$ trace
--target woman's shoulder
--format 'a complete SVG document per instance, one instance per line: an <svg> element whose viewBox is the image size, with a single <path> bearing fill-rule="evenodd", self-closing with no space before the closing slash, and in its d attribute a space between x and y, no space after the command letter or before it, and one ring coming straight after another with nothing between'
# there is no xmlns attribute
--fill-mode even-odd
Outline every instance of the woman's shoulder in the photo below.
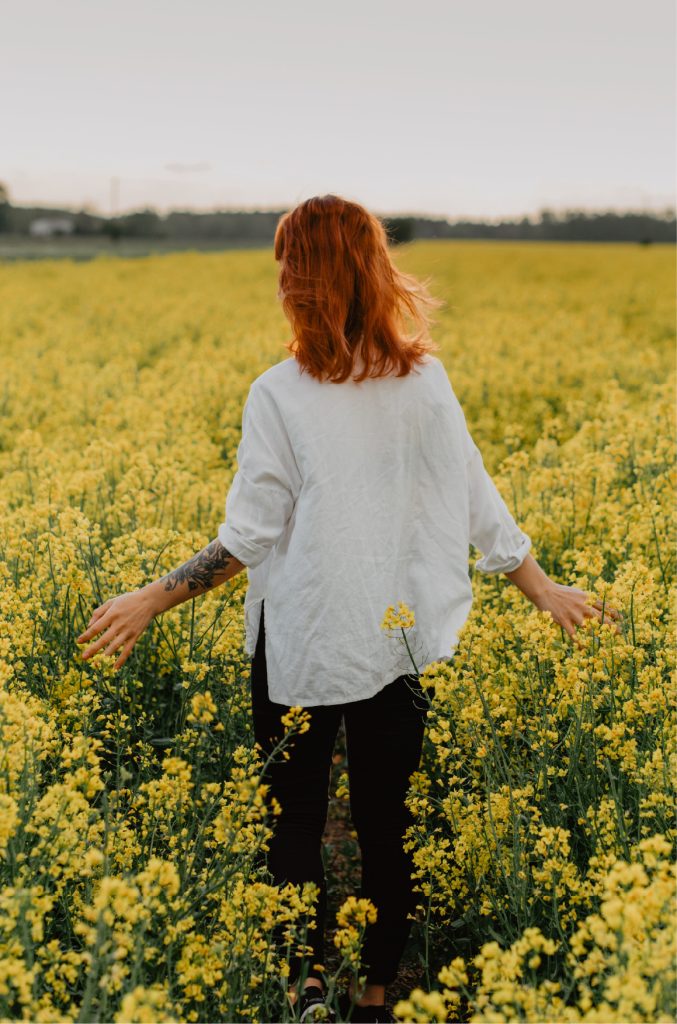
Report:
<svg viewBox="0 0 677 1024"><path fill-rule="evenodd" d="M297 360L292 356L270 366L256 377L250 384L250 392L261 394L266 394L272 397L288 390L299 378L299 370Z"/></svg>
<svg viewBox="0 0 677 1024"><path fill-rule="evenodd" d="M430 352L427 352L421 365L417 367L419 375L427 381L427 385L439 390L447 391L451 386L451 381L445 365L439 357Z"/></svg>
<svg viewBox="0 0 677 1024"><path fill-rule="evenodd" d="M447 375L447 372L442 360L431 352L426 354L426 359L429 365L431 365L438 373L441 372Z"/></svg>

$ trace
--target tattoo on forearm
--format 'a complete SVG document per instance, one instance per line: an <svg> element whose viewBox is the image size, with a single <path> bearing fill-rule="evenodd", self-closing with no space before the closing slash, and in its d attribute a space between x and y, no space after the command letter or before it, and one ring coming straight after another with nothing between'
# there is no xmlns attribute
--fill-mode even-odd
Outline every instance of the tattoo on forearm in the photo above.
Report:
<svg viewBox="0 0 677 1024"><path fill-rule="evenodd" d="M163 577L166 591L172 591L183 582L187 582L190 590L202 589L207 590L215 586L214 575L220 571L227 569L234 557L216 538L209 545L178 568Z"/></svg>

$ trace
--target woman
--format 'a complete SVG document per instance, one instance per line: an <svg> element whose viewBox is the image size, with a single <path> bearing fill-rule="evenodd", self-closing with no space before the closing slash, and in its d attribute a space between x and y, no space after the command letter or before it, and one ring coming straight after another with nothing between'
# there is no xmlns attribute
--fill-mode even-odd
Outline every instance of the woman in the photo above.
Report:
<svg viewBox="0 0 677 1024"><path fill-rule="evenodd" d="M418 674L430 662L449 658L473 602L467 555L470 542L484 553L474 566L486 574L504 573L537 607L548 612L573 637L586 616L602 616L600 601L588 606L586 592L551 581L530 553L531 539L516 524L485 468L443 364L433 354L428 309L440 305L421 283L392 264L382 223L360 205L330 194L305 201L279 219L273 250L280 267L278 296L293 329L288 358L269 368L252 383L243 411L238 467L226 500L226 515L213 542L177 569L137 591L117 596L98 607L79 642L102 634L82 655L121 650L115 668L119 668L154 615L225 582L247 567L249 582L245 603L246 651L252 656L251 697L256 739L267 753L282 733L281 718L293 704L308 709L310 730L296 736L289 760L270 767L270 793L282 805L267 859L276 883L315 881L320 889L316 929L309 932L312 956L291 966L291 998L306 1021L323 1001L323 928L326 912L326 889L321 856L333 746L342 717L345 721L351 813L363 856L361 894L376 904L377 920L366 928L360 973L366 973L366 988L350 992L353 1021L393 1021L385 1006L385 987L395 979L416 904L411 876L412 858L402 850L402 836L412 818L404 802L411 773L418 769L427 707ZM416 613L409 653L380 629L386 607L402 601ZM418 330L408 337L403 326L407 314ZM296 992L303 967L303 989Z"/></svg>

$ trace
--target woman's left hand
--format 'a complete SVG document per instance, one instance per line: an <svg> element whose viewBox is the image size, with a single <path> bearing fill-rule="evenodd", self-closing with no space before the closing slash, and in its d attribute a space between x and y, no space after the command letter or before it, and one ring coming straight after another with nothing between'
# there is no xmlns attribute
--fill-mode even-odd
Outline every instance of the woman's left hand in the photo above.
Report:
<svg viewBox="0 0 677 1024"><path fill-rule="evenodd" d="M604 605L596 596L580 588L563 584L550 580L546 589L535 603L539 609L550 613L555 622L564 628L578 645L582 646L583 642L577 633L577 627L582 626L586 617L596 617L606 622L612 621L616 633L623 634L619 624L624 620L618 609L608 604ZM588 603L589 598L593 599Z"/></svg>
<svg viewBox="0 0 677 1024"><path fill-rule="evenodd" d="M86 628L77 639L78 644L84 642L106 630L82 655L83 659L87 659L105 647L105 654L113 654L118 648L123 647L121 654L114 666L116 670L123 665L139 637L144 631L155 616L156 612L145 588L140 590L124 593L108 600L94 610L92 617Z"/></svg>

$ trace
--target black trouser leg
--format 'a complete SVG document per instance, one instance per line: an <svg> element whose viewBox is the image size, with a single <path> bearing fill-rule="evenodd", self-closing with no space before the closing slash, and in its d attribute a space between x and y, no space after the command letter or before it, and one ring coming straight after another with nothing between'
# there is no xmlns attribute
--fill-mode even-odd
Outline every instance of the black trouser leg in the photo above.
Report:
<svg viewBox="0 0 677 1024"><path fill-rule="evenodd" d="M367 926L361 959L361 973L365 973L368 983L388 985L394 980L412 924L407 915L414 912L416 902L411 875L413 865L412 852L403 850L401 837L414 818L404 803L411 773L419 768L428 702L415 675L400 676L370 699L344 704L351 815L358 836L362 859L362 877L360 896L369 898L377 907L377 921Z"/></svg>
<svg viewBox="0 0 677 1024"><path fill-rule="evenodd" d="M279 816L269 818L274 835L269 839L268 865L276 885L315 881L320 891L316 907L315 928L309 929L306 941L313 951L307 958L309 973L321 977L321 972L312 971L312 964L324 964L324 934L327 906L327 889L322 859L322 839L327 817L332 755L343 709L342 705L305 707L310 716L310 728L304 733L295 735L287 748L290 759L284 760L279 752L275 763L271 764L261 781L269 783L268 800L274 795L283 809ZM251 694L255 738L267 755L285 732L280 717L290 710L288 706L271 702L268 695L265 655L264 611L262 607L261 624L251 671ZM295 956L290 964L290 983L298 979L303 958ZM282 929L278 929L277 940L281 938Z"/></svg>

